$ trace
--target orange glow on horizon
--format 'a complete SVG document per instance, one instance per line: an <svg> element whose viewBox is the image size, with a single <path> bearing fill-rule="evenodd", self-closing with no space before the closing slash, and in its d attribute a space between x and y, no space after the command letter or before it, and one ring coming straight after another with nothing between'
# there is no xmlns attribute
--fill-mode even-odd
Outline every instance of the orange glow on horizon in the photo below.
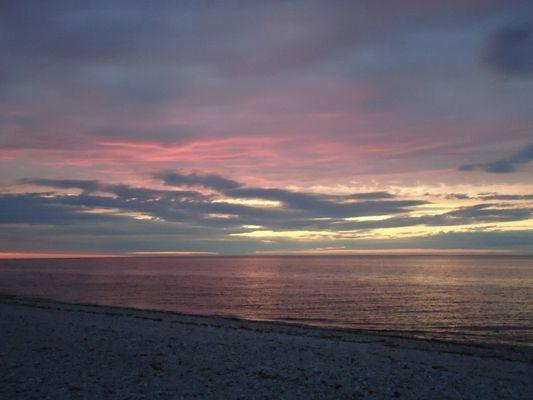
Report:
<svg viewBox="0 0 533 400"><path fill-rule="evenodd" d="M134 256L184 256L199 255L197 256L206 255L219 255L215 252L205 251L139 251L137 252L131 252L127 254Z"/></svg>
<svg viewBox="0 0 533 400"><path fill-rule="evenodd" d="M79 253L41 253L19 252L0 252L0 259L57 259L80 258L119 258L141 256L186 256L219 255L215 252L205 251L139 251L137 252L133 252L121 254L101 254Z"/></svg>
<svg viewBox="0 0 533 400"><path fill-rule="evenodd" d="M99 254L77 253L36 253L14 252L0 252L0 259L28 259L51 258L97 258L120 257L124 257L124 255L110 254Z"/></svg>
<svg viewBox="0 0 533 400"><path fill-rule="evenodd" d="M317 249L301 250L271 250L257 251L253 254L262 255L348 255L488 255L505 254L509 255L514 254L522 254L512 250L504 249L419 249L408 249L404 248L394 249L344 249L322 248Z"/></svg>

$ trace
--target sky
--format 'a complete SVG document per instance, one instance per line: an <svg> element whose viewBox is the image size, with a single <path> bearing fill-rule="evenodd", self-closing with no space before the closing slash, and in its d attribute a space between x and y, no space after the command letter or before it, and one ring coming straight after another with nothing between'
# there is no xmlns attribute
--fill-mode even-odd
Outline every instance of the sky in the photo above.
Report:
<svg viewBox="0 0 533 400"><path fill-rule="evenodd" d="M92 255L216 255L408 253L474 253L533 254L533 1L521 0L301 1L247 1L25 0L0 3L0 257Z"/></svg>

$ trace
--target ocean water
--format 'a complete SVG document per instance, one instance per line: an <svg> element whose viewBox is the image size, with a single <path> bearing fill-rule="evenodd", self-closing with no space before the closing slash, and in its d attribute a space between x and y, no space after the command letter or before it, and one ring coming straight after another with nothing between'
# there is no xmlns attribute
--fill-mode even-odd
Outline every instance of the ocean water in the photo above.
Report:
<svg viewBox="0 0 533 400"><path fill-rule="evenodd" d="M18 260L0 260L0 293L53 299L62 301L174 311L197 314L232 316L255 320L271 320L322 326L381 331L394 334L463 342L533 346L533 257L445 256L336 256L329 257L198 257Z"/></svg>

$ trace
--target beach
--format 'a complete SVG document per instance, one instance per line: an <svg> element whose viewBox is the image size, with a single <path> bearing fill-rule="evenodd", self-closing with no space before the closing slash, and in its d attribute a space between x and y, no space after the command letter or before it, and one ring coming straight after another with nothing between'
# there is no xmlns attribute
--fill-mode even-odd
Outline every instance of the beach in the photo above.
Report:
<svg viewBox="0 0 533 400"><path fill-rule="evenodd" d="M295 325L124 308L86 305L5 296L0 298L0 385L4 399L291 399L386 399L391 398L414 399L526 399L533 397L533 349L525 347L478 346L396 337L370 332L352 332Z"/></svg>

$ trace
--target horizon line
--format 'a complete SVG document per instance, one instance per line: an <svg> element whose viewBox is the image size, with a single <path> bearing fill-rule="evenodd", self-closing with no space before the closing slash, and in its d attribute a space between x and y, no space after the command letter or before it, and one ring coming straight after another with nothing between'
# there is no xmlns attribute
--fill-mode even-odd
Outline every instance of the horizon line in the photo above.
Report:
<svg viewBox="0 0 533 400"><path fill-rule="evenodd" d="M258 251L251 253L220 254L215 252L203 251L141 251L125 253L72 253L24 252L0 252L0 260L58 259L91 259L114 258L130 258L199 257L259 257L304 256L312 257L331 256L440 256L533 256L533 251L519 251L507 249L376 249L372 250L368 249L348 250L344 249L312 249L310 250L290 250L268 251Z"/></svg>

